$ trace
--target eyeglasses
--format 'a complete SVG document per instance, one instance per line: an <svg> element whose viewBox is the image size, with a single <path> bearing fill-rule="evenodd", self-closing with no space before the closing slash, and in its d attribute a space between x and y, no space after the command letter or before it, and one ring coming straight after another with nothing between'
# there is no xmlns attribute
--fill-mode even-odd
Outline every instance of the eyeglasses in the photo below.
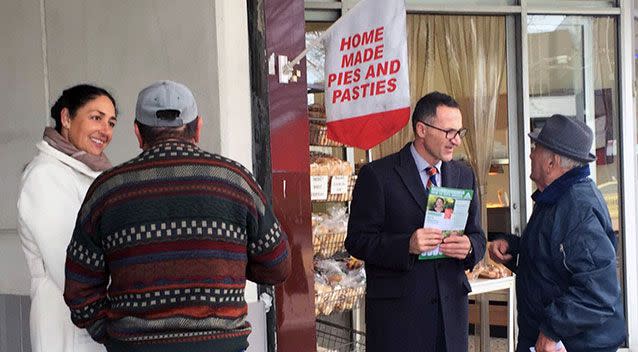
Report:
<svg viewBox="0 0 638 352"><path fill-rule="evenodd" d="M457 135L462 139L464 138L467 133L468 130L466 128L462 128L458 130L454 129L442 129L438 127L434 126L422 121L418 121L429 127L433 128L440 131L445 132L445 137L450 140L455 138Z"/></svg>

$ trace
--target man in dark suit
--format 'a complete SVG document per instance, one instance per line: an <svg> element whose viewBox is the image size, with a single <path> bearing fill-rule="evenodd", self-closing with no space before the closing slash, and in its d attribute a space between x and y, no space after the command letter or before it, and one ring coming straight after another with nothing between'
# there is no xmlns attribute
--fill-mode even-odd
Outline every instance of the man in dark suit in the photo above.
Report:
<svg viewBox="0 0 638 352"><path fill-rule="evenodd" d="M468 336L468 295L471 289L463 270L470 269L483 257L486 241L480 225L480 206L473 172L466 164L452 160L455 148L459 146L467 130L462 127L462 116L457 102L450 96L434 91L420 99L413 112L412 121L415 138L397 153L367 164L361 169L354 192L345 246L350 254L365 261L367 277L366 310L366 344L368 352L466 352ZM464 234L443 238L440 229L423 228L429 183L447 187L474 190ZM418 260L418 254L433 249L438 245L449 258L430 260Z"/></svg>

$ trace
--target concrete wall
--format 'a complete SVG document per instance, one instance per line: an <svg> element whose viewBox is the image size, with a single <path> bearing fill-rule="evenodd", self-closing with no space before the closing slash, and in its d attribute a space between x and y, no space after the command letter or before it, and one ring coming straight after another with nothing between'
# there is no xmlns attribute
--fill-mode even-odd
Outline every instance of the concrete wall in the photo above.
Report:
<svg viewBox="0 0 638 352"><path fill-rule="evenodd" d="M31 352L29 324L29 317L30 301L28 296L4 295L0 295L0 352ZM4 319L6 317L11 319Z"/></svg>
<svg viewBox="0 0 638 352"><path fill-rule="evenodd" d="M134 106L138 91L156 79L171 79L184 83L192 89L205 122L200 145L205 149L234 158L250 168L252 151L246 2L233 0L189 0L185 1L151 0L2 0L0 4L0 128L0 247L0 307L10 307L13 299L22 302L29 291L29 278L16 230L16 205L19 181L23 168L35 154L35 143L41 139L43 128L49 121L49 108L65 88L81 82L93 83L111 90L118 104L119 121L107 153L115 165L139 153L133 133ZM19 320L25 316L12 314L28 308L28 298L25 309L0 309L0 325L0 351L28 351L15 344L24 342L25 331L16 334L4 328ZM257 301L255 285L246 290L249 303Z"/></svg>

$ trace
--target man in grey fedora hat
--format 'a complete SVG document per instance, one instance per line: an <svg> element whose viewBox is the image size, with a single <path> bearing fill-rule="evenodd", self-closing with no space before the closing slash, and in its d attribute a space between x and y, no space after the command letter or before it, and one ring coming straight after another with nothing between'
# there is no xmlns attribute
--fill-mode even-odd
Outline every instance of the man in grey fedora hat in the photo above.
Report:
<svg viewBox="0 0 638 352"><path fill-rule="evenodd" d="M530 177L538 187L532 196L535 203L531 217L521 237L510 235L489 243L489 253L495 261L506 264L516 272L516 283L519 333L517 352L529 352L532 346L539 352L570 351L616 351L626 338L626 332L619 283L616 272L616 240L609 213L602 196L591 179L588 163L596 159L590 152L594 134L585 123L560 115L552 115L540 132L529 133L533 146L530 156L532 165Z"/></svg>

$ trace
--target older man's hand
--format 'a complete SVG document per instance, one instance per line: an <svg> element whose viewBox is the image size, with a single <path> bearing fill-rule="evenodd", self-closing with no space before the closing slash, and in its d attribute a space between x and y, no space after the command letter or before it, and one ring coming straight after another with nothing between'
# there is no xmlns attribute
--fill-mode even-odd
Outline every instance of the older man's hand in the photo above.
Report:
<svg viewBox="0 0 638 352"><path fill-rule="evenodd" d="M454 233L442 239L444 240L440 247L441 252L449 257L458 258L456 259L464 260L470 252L471 244L469 237L463 234L458 233Z"/></svg>
<svg viewBox="0 0 638 352"><path fill-rule="evenodd" d="M565 348L562 344L558 345L557 341L551 339L544 335L542 331L541 331L537 340L535 347L536 352L566 352Z"/></svg>
<svg viewBox="0 0 638 352"><path fill-rule="evenodd" d="M493 241L488 242L488 251L491 257L495 262L499 263L504 264L508 262L512 259L512 255L507 253L509 249L509 245L507 241L502 239L500 239Z"/></svg>

